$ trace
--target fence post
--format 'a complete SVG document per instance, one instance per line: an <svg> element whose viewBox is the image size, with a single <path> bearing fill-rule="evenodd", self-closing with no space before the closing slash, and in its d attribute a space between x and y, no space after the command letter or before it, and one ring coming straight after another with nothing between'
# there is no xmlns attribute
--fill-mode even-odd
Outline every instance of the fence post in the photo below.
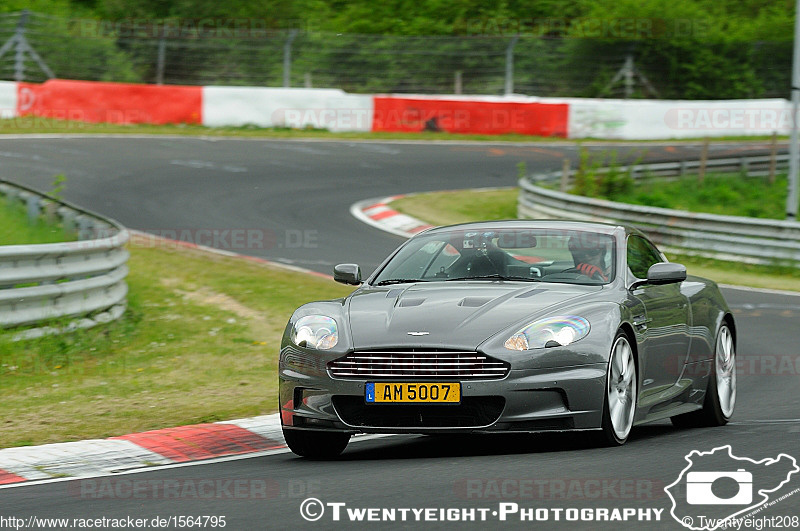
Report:
<svg viewBox="0 0 800 531"><path fill-rule="evenodd" d="M307 88L311 88L313 87L312 78L312 73L307 71L304 75L304 87Z"/></svg>
<svg viewBox="0 0 800 531"><path fill-rule="evenodd" d="M510 42L506 50L506 60L505 83L505 89L504 91L505 95L511 95L514 91L514 58L513 51L519 39L519 35L515 35Z"/></svg>
<svg viewBox="0 0 800 531"><path fill-rule="evenodd" d="M560 192L567 192L568 184L570 173L570 159L564 158L562 165L562 172L560 182Z"/></svg>
<svg viewBox="0 0 800 531"><path fill-rule="evenodd" d="M159 39L158 46L157 58L156 75L156 85L163 85L164 78L165 60L165 51L166 43L162 29Z"/></svg>
<svg viewBox="0 0 800 531"><path fill-rule="evenodd" d="M22 12L15 31L15 81L20 82L24 81L24 71L25 67L24 63L25 57L25 29L29 15L29 11L25 8Z"/></svg>
<svg viewBox="0 0 800 531"><path fill-rule="evenodd" d="M626 58L624 66L625 99L629 99L633 96L634 88L634 64L632 55L628 54Z"/></svg>
<svg viewBox="0 0 800 531"><path fill-rule="evenodd" d="M698 183L702 184L704 181L708 156L709 146L709 139L707 136L704 140L698 172Z"/></svg>
<svg viewBox="0 0 800 531"><path fill-rule="evenodd" d="M291 56L292 44L297 35L298 31L299 30L293 29L289 31L288 37L284 45L283 64L283 87L288 89L291 85Z"/></svg>
<svg viewBox="0 0 800 531"><path fill-rule="evenodd" d="M777 155L777 132L773 131L771 142L770 157L769 173L768 180L769 184L774 184L776 175Z"/></svg>
<svg viewBox="0 0 800 531"><path fill-rule="evenodd" d="M462 95L462 71L458 70L459 71L455 71L454 78L454 94L458 95Z"/></svg>

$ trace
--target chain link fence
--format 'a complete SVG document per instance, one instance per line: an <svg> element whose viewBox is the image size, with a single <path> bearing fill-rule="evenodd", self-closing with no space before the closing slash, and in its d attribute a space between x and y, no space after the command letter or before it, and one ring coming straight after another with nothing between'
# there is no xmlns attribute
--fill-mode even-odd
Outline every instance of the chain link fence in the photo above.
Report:
<svg viewBox="0 0 800 531"><path fill-rule="evenodd" d="M51 78L166 84L316 87L338 88L355 93L506 94L511 93L555 97L641 97L703 99L789 97L792 41L747 43L703 43L694 50L665 41L523 36L409 36L337 34L290 29L272 30L257 26L251 19L198 22L130 21L115 22L58 18L42 14L22 12L0 15L0 79L39 82Z"/></svg>

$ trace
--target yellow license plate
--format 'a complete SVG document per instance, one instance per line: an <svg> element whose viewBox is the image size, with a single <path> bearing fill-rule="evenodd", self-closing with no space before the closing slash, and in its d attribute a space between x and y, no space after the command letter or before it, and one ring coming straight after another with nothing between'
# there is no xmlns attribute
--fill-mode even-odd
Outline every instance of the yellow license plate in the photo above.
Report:
<svg viewBox="0 0 800 531"><path fill-rule="evenodd" d="M381 382L368 382L366 386L365 399L367 403L433 403L456 404L460 403L461 395L460 383L403 383Z"/></svg>

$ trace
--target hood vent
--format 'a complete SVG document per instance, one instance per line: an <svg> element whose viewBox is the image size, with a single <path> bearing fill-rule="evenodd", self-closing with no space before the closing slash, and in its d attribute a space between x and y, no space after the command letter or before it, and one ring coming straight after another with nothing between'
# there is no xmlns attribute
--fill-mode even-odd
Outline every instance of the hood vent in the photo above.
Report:
<svg viewBox="0 0 800 531"><path fill-rule="evenodd" d="M458 303L458 306L467 307L480 307L494 299L487 297L466 297Z"/></svg>

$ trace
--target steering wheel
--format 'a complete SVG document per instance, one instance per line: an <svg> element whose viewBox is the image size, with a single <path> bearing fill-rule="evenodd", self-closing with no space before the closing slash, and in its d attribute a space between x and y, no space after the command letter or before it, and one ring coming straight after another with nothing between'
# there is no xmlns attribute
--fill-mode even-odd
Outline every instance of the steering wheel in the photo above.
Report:
<svg viewBox="0 0 800 531"><path fill-rule="evenodd" d="M608 279L604 276L601 268L597 266L590 264L581 263L574 267L568 268L562 271L562 273L569 272L577 273L585 276L591 279L606 282Z"/></svg>

